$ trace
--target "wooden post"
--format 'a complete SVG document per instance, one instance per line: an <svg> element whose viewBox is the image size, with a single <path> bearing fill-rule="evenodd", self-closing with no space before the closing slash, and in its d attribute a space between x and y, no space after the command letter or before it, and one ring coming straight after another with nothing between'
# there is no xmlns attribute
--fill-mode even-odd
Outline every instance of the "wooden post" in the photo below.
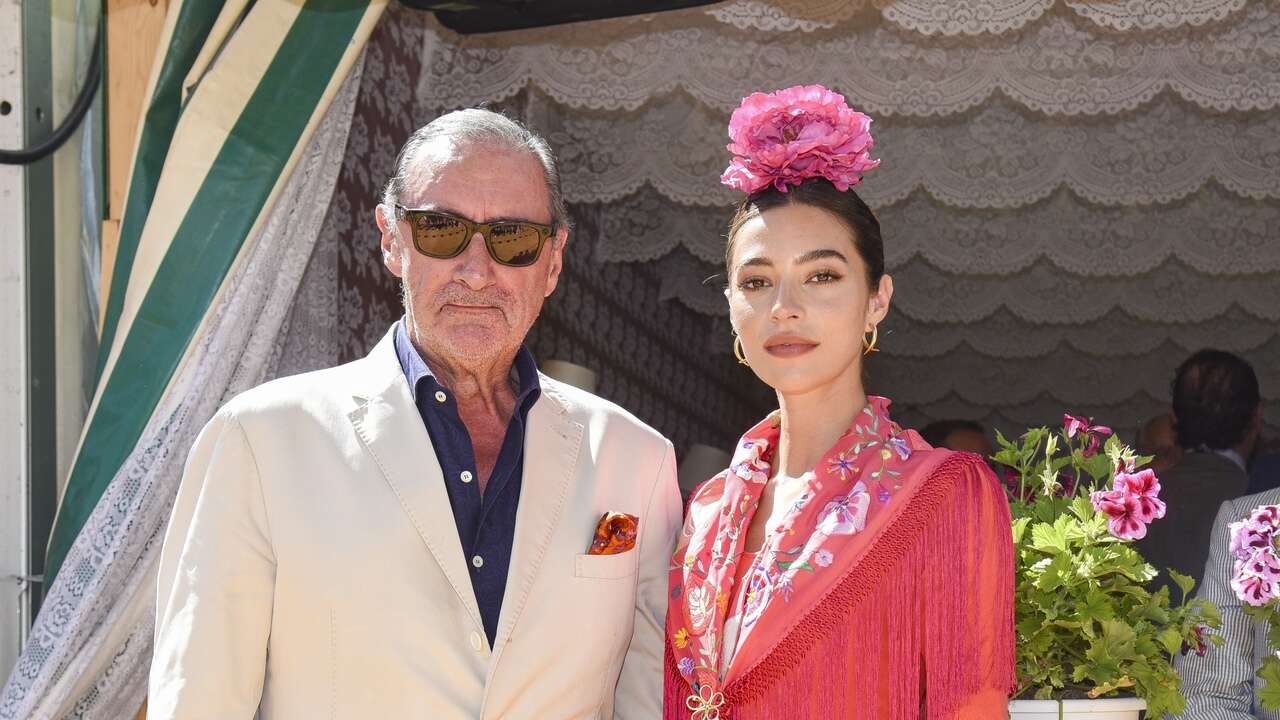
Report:
<svg viewBox="0 0 1280 720"><path fill-rule="evenodd" d="M103 320L113 272L130 169L135 149L136 137L144 109L143 103L168 6L168 0L106 0L106 44L107 174L106 211L102 231L99 327Z"/></svg>
<svg viewBox="0 0 1280 720"><path fill-rule="evenodd" d="M106 212L102 230L99 329L104 319L117 250L126 192L145 95L168 8L168 0L106 0L106 25L107 193ZM146 720L146 700L134 720Z"/></svg>

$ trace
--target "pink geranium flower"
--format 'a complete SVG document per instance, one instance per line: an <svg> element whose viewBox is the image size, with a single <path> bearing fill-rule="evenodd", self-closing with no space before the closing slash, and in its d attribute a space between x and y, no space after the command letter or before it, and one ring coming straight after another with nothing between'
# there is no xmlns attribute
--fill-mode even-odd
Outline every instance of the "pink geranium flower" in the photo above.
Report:
<svg viewBox="0 0 1280 720"><path fill-rule="evenodd" d="M1146 469L1135 474L1117 473L1114 482L1114 490L1122 492L1134 498L1137 510L1137 517L1144 523L1149 523L1166 515L1166 504L1157 498L1161 488L1158 479L1152 470Z"/></svg>
<svg viewBox="0 0 1280 720"><path fill-rule="evenodd" d="M1256 549L1274 546L1274 532L1272 528L1245 519L1230 524L1230 551L1237 558L1243 560L1249 558Z"/></svg>
<svg viewBox="0 0 1280 720"><path fill-rule="evenodd" d="M1069 438L1074 438L1078 433L1087 436L1090 444L1083 451L1084 457L1090 457L1095 454L1101 441L1099 435L1111 435L1113 431L1109 427L1101 425L1092 425L1092 418L1086 418L1064 414L1063 418L1064 430Z"/></svg>
<svg viewBox="0 0 1280 720"><path fill-rule="evenodd" d="M1259 506L1245 519L1230 524L1230 548L1235 557L1231 586L1237 597L1245 603L1255 606L1265 605L1280 595L1280 556L1276 548L1277 531L1280 527L1280 506Z"/></svg>
<svg viewBox="0 0 1280 720"><path fill-rule="evenodd" d="M1264 606L1280 594L1280 588L1277 583L1255 575L1240 574L1233 577L1231 581L1231 586L1238 598L1249 605L1258 606Z"/></svg>
<svg viewBox="0 0 1280 720"><path fill-rule="evenodd" d="M1256 551L1246 560L1241 563L1240 572L1260 577L1270 582L1280 582L1280 559L1273 548L1263 548Z"/></svg>
<svg viewBox="0 0 1280 720"><path fill-rule="evenodd" d="M807 179L821 176L843 191L860 182L863 173L876 167L880 161L871 159L869 155L874 143L869 130L870 118L848 106L843 96L820 85L790 87L773 93L754 93L745 98L731 116L729 130L731 142L726 148L735 155L721 177L723 184L750 194L771 186L783 192Z"/></svg>
<svg viewBox="0 0 1280 720"><path fill-rule="evenodd" d="M1108 516L1108 529L1114 537L1129 540L1143 539L1147 532L1146 524L1142 519L1138 498L1121 490L1096 491L1090 496L1094 508Z"/></svg>

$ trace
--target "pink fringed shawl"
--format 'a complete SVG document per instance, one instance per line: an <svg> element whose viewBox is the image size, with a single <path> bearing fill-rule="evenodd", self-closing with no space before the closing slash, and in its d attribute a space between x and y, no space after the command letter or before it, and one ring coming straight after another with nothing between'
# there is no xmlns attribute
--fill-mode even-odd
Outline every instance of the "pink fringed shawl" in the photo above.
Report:
<svg viewBox="0 0 1280 720"><path fill-rule="evenodd" d="M746 573L745 588L734 587L737 564L779 430L771 417L745 435L731 467L696 492L674 557L668 617L664 717L695 720L799 718L952 719L1003 718L1007 692L1013 686L1012 547L1008 508L998 481L977 456L932 449L912 431L903 431L888 419L888 400L871 397L868 408L818 465L809 491L783 528L771 528L756 564Z"/></svg>

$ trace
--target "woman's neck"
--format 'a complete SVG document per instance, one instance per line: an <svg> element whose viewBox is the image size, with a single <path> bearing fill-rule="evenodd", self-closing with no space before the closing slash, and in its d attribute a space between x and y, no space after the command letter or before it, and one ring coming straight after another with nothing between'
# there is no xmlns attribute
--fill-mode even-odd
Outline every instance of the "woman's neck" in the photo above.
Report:
<svg viewBox="0 0 1280 720"><path fill-rule="evenodd" d="M813 469L825 453L847 432L857 414L867 405L867 399L860 379L860 369L856 366L831 383L804 393L788 394L778 393L781 420L779 444L774 463L774 477L797 477Z"/></svg>

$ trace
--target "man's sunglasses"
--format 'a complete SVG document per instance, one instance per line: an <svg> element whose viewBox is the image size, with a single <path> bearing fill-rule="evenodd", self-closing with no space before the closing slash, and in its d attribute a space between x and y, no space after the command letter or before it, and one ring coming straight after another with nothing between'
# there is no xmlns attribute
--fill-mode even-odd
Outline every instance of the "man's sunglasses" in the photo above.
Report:
<svg viewBox="0 0 1280 720"><path fill-rule="evenodd" d="M464 251L475 234L480 233L493 260L503 265L518 267L529 266L537 261L544 243L553 232L553 226L524 221L501 221L489 223L479 223L454 215L430 210L410 209L396 204L396 208L408 222L416 250L429 257L443 259L455 257Z"/></svg>

